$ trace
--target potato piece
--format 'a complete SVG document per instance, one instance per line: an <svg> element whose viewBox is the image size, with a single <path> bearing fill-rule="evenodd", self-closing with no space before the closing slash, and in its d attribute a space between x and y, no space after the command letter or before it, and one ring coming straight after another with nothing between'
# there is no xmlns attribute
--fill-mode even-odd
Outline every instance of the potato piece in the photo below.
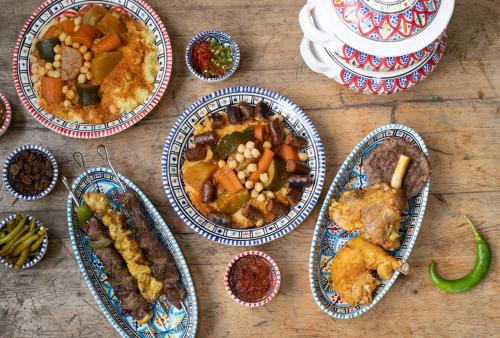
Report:
<svg viewBox="0 0 500 338"><path fill-rule="evenodd" d="M201 194L202 188L204 183L211 178L213 174L218 168L216 164L208 162L201 162L189 167L184 174L184 183L193 189L197 192Z"/></svg>
<svg viewBox="0 0 500 338"><path fill-rule="evenodd" d="M127 29L125 25L121 20L110 13L107 13L96 25L97 28L105 35L107 35L113 33L123 34L127 32Z"/></svg>

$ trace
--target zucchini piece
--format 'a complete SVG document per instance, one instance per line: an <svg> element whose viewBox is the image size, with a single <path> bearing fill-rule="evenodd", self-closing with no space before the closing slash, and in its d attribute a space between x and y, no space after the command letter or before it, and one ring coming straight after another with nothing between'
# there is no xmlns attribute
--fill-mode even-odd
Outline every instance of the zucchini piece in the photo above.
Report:
<svg viewBox="0 0 500 338"><path fill-rule="evenodd" d="M48 62L53 62L56 53L54 51L54 47L59 44L59 38L55 37L55 38L46 39L42 40L39 40L36 44L37 51L39 52L40 58Z"/></svg>
<svg viewBox="0 0 500 338"><path fill-rule="evenodd" d="M282 158L278 157L274 157L272 162L267 171L269 179L266 186L265 184L266 189L273 191L277 191L281 189L285 184L288 178L288 173L286 169L286 163Z"/></svg>
<svg viewBox="0 0 500 338"><path fill-rule="evenodd" d="M91 106L99 104L101 100L99 93L99 87L98 85L86 84L79 84L77 87L77 91L79 98L79 104L82 106Z"/></svg>
<svg viewBox="0 0 500 338"><path fill-rule="evenodd" d="M217 145L213 145L212 148L213 152L218 155L219 159L226 159L230 154L236 150L239 144L245 144L246 142L254 140L253 132L253 128L249 128L242 132L237 131L226 135L219 141Z"/></svg>

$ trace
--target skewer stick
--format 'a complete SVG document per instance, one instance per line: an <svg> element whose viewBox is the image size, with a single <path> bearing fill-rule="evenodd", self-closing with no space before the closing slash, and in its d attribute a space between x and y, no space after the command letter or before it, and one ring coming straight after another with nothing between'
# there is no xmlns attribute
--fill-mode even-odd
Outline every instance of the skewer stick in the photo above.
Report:
<svg viewBox="0 0 500 338"><path fill-rule="evenodd" d="M391 187L395 189L397 189L401 188L403 180L405 174L410 161L410 157L404 155L400 155L398 162L391 180Z"/></svg>
<svg viewBox="0 0 500 338"><path fill-rule="evenodd" d="M76 152L74 153L73 154L73 161L78 167L82 169L85 174L90 177L91 181L91 182L96 190L96 191L100 191L100 188L97 182L92 178L85 165L85 163L83 155L81 152Z"/></svg>

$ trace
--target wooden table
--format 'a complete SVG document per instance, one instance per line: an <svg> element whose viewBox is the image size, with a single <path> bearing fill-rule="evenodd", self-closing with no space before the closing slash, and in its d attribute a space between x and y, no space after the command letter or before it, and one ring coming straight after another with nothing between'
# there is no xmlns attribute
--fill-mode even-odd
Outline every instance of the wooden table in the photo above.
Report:
<svg viewBox="0 0 500 338"><path fill-rule="evenodd" d="M2 162L12 149L26 143L42 144L54 152L64 175L74 179L80 172L70 161L73 151L83 151L89 165L103 165L95 150L98 143L105 142L113 155L115 167L138 185L161 211L183 251L193 278L199 302L199 337L272 337L379 336L491 336L500 334L500 262L494 258L487 280L466 294L444 294L430 283L426 270L432 258L436 259L444 276L457 277L470 270L474 260L474 243L472 234L460 215L466 213L476 220L482 234L488 239L494 254L500 253L500 53L500 7L496 1L481 0L475 1L458 0L449 31L449 45L442 61L430 78L407 93L388 97L372 97L355 94L330 80L309 70L299 55L299 44L302 36L297 19L303 0L149 1L165 22L174 45L174 71L166 93L158 107L135 127L104 140L76 140L55 134L37 123L20 103L12 80L11 57L16 39L24 22L38 5L39 1L3 0L0 13L0 91L6 95L13 106L14 120L7 134L0 139L0 158ZM433 168L430 199L426 216L410 260L411 274L400 279L382 301L369 312L353 320L334 320L320 310L312 298L308 278L308 257L319 205L304 223L287 236L259 248L275 258L282 272L283 284L278 297L266 307L248 310L231 301L224 290L223 275L227 263L243 249L223 246L205 240L182 223L169 204L161 183L160 156L164 141L175 120L193 101L217 89L235 85L254 85L280 92L301 106L317 126L326 150L328 168L323 196L341 164L354 146L372 129L391 122L407 124L418 131L427 143ZM73 255L67 228L65 208L67 193L60 181L52 194L37 202L16 201L2 186L0 197L0 217L18 210L35 214L50 228L50 245L46 257L34 268L15 273L0 267L0 337L118 337L99 309L82 278ZM206 84L192 77L183 61L185 44L198 31L214 28L228 32L239 42L243 59L235 76L220 84Z"/></svg>

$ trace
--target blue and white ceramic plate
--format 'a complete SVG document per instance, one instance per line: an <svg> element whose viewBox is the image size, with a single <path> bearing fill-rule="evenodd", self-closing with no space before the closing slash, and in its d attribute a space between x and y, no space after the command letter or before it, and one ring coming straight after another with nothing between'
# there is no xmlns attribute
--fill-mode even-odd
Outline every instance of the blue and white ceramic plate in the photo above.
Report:
<svg viewBox="0 0 500 338"><path fill-rule="evenodd" d="M363 159L386 139L390 137L398 137L417 145L428 158L428 150L422 138L411 128L396 123L378 128L365 137L353 150L342 165L333 182L324 201L315 229L311 246L309 265L310 284L315 301L326 313L335 318L347 319L356 317L366 312L379 302L394 283L399 275L400 271L395 271L389 280L383 280L374 292L373 302L368 305L351 306L343 301L332 285L330 273L330 266L336 253L340 249L351 239L357 236L357 233L345 231L334 223L328 216L328 208L333 198L338 199L345 190L366 187L369 183L363 169ZM406 262L415 243L425 212L429 191L430 183L429 179L423 190L416 196L408 200L408 208L404 211L400 225L401 239L401 248L391 252L398 260Z"/></svg>
<svg viewBox="0 0 500 338"><path fill-rule="evenodd" d="M184 300L184 305L187 312L177 309L173 306L165 310L158 302L150 305L154 310L154 315L149 325L138 325L136 320L122 312L117 298L102 268L102 264L89 246L89 239L79 227L76 214L73 210L75 205L72 199L68 196L67 211L68 225L74 254L82 274L90 290L105 316L120 334L124 337L151 337L153 332L154 337L190 338L195 337L197 325L197 304L195 292L188 268L181 251L173 235L157 210L145 195L129 180L121 175L119 175L123 183L134 190L142 201L147 215L164 246L172 253L176 265L181 277L181 282L188 294ZM78 201L82 202L82 197L86 192L95 190L95 184L99 185L99 190L107 195L115 208L120 209L118 201L121 191L120 185L111 171L105 168L93 168L88 171L88 175L83 174L78 177L72 186L72 190Z"/></svg>
<svg viewBox="0 0 500 338"><path fill-rule="evenodd" d="M233 75L238 67L240 60L240 50L238 45L234 39L224 32L213 30L198 33L198 34L191 39L186 48L185 55L185 60L188 67L192 74L202 81L216 83L227 79ZM192 49L199 41L208 41L214 38L219 43L230 47L233 60L233 66L222 75L215 77L211 77L205 76L196 71L192 62Z"/></svg>
<svg viewBox="0 0 500 338"><path fill-rule="evenodd" d="M287 98L269 90L253 87L235 87L220 90L203 97L187 109L176 122L168 136L164 146L162 157L162 172L163 184L170 202L177 213L186 224L196 232L206 238L222 244L240 246L260 245L276 239L285 235L297 227L301 222L305 220L317 202L324 182L325 166L325 157L322 143L316 129L311 121L301 109ZM211 114L224 111L225 107L230 104L235 104L243 100L253 105L262 100L268 104L273 113L283 116L284 122L292 132L307 139L308 144L304 151L309 155L308 163L313 181L312 185L304 190L300 202L285 215L262 227L251 229L234 229L219 226L209 220L193 206L189 198L183 183L181 168L184 160L183 153L192 140L193 126Z"/></svg>

